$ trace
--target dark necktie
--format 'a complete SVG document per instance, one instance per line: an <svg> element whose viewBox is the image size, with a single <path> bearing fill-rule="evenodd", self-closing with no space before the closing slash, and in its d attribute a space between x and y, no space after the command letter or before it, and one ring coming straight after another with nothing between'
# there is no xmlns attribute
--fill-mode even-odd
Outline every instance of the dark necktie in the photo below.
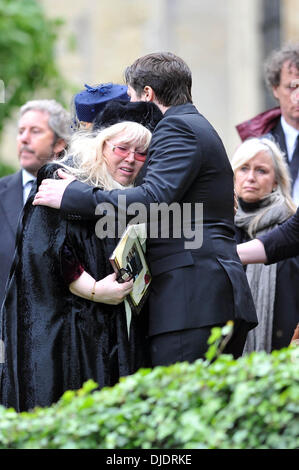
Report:
<svg viewBox="0 0 299 470"><path fill-rule="evenodd" d="M35 180L33 178L32 180L28 180L25 185L26 190L25 201L24 199L24 204L26 203L26 199L27 200L32 188L32 186Z"/></svg>
<svg viewBox="0 0 299 470"><path fill-rule="evenodd" d="M291 162L289 163L289 167L292 180L292 190L298 175L299 165L299 136L298 134L296 141L296 143L292 158Z"/></svg>

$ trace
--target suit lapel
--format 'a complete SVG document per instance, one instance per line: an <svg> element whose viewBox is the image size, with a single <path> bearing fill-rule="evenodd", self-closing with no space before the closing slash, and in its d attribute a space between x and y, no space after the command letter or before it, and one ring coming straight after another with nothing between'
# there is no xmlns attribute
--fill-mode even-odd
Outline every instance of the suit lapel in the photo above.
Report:
<svg viewBox="0 0 299 470"><path fill-rule="evenodd" d="M22 175L21 170L10 177L7 181L5 186L0 190L0 204L5 217L8 224L11 228L15 236L16 232L20 213L23 207Z"/></svg>
<svg viewBox="0 0 299 470"><path fill-rule="evenodd" d="M275 139L278 143L282 151L285 152L285 158L287 163L289 164L288 156L285 138L284 132L282 128L280 120L279 121L276 126L272 129L271 133Z"/></svg>

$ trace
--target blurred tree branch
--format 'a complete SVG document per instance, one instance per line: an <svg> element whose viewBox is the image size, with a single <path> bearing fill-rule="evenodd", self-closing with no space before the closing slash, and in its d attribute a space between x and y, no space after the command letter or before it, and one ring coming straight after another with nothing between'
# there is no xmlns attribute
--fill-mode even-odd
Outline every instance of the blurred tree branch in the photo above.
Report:
<svg viewBox="0 0 299 470"><path fill-rule="evenodd" d="M11 116L14 110L30 99L34 99L34 93L39 89L46 89L52 94L46 98L54 98L65 105L64 93L69 86L59 71L55 58L55 48L60 27L64 22L60 19L47 19L42 6L37 0L1 0L0 5L0 79L4 88L4 97L0 104L0 137L5 123Z"/></svg>

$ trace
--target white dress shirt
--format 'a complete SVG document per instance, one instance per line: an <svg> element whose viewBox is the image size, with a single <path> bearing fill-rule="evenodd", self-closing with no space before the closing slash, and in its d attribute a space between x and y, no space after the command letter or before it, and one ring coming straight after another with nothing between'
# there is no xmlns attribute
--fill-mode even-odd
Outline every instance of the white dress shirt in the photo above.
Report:
<svg viewBox="0 0 299 470"><path fill-rule="evenodd" d="M297 138L299 134L299 130L296 129L288 124L285 120L283 116L281 116L281 124L285 137L286 146L288 154L288 157L289 163L292 159L292 157L295 149L296 143ZM299 177L297 174L297 177L294 183L293 189L292 198L296 205L297 206L299 206Z"/></svg>

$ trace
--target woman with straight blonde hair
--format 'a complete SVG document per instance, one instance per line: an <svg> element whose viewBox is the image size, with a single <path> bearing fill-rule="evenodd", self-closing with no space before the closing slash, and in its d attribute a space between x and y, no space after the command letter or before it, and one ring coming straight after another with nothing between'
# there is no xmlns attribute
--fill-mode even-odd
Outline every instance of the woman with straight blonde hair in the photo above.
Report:
<svg viewBox="0 0 299 470"><path fill-rule="evenodd" d="M237 243L246 242L269 231L292 216L296 209L290 194L290 178L287 165L284 159L284 155L276 143L268 138L252 138L243 142L232 157L231 162L235 177L235 190L238 197L239 206L235 218ZM247 339L244 350L246 353L258 350L265 350L269 352L289 345L295 327L299 319L299 295L297 286L299 281L299 258L294 258L268 266L261 264L254 264L246 266L246 273L255 304L259 323L257 327L248 333Z"/></svg>

